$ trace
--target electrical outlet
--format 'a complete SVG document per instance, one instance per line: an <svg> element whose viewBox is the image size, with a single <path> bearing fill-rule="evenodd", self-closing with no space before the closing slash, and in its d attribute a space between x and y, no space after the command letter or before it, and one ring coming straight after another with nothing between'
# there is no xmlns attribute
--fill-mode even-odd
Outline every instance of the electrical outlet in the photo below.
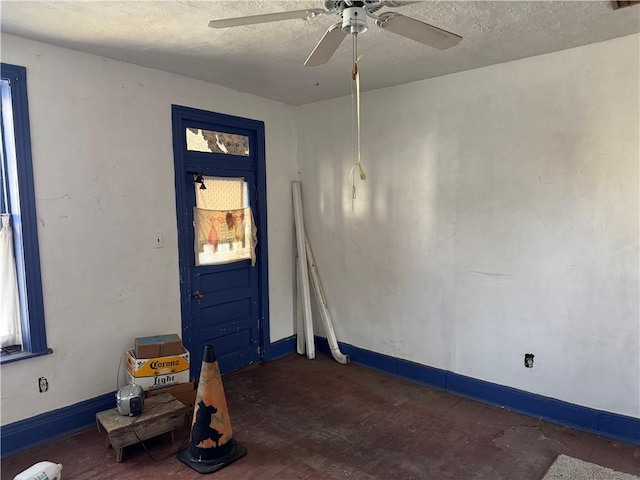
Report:
<svg viewBox="0 0 640 480"><path fill-rule="evenodd" d="M46 377L41 377L38 379L39 389L40 393L43 393L47 391L49 386Z"/></svg>
<svg viewBox="0 0 640 480"><path fill-rule="evenodd" d="M526 353L524 356L524 366L527 368L533 368L534 360L534 355L529 353Z"/></svg>
<svg viewBox="0 0 640 480"><path fill-rule="evenodd" d="M163 237L162 233L158 233L154 234L154 248L163 248Z"/></svg>

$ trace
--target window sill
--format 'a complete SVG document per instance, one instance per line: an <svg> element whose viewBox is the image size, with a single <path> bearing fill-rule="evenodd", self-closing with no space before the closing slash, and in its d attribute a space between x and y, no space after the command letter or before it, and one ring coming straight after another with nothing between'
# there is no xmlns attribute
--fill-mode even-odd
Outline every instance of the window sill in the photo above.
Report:
<svg viewBox="0 0 640 480"><path fill-rule="evenodd" d="M49 348L44 351L38 352L19 352L5 355L0 357L0 365L2 365L31 358L47 355L53 353L52 349Z"/></svg>

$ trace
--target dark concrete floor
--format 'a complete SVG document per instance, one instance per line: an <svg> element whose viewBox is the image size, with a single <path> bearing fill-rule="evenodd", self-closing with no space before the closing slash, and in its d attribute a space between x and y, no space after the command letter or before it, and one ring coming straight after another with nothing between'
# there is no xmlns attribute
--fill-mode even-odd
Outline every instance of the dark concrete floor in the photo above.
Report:
<svg viewBox="0 0 640 480"><path fill-rule="evenodd" d="M356 365L343 366L324 356L311 361L298 356L290 356L272 363L252 367L223 377L235 439L247 447L248 455L212 475L216 480L269 479L298 480L327 479L415 479L540 480L557 455L565 454L624 472L640 475L640 448L552 424L419 385ZM93 427L2 459L1 470L2 478L10 479L36 462L46 460L63 463L63 479L197 479L202 477L176 459L175 453L190 432L186 425L176 436L176 443L169 444L168 434L145 442L148 453L139 445L126 447L123 463L116 463L114 450L105 447L103 434Z"/></svg>

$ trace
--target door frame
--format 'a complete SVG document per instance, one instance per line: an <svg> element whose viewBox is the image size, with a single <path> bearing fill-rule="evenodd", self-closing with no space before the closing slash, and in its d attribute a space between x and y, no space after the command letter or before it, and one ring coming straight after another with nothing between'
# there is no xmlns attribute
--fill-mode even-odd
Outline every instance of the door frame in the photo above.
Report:
<svg viewBox="0 0 640 480"><path fill-rule="evenodd" d="M269 299L268 278L268 250L265 140L265 122L177 105L172 105L172 127L178 244L180 289L181 322L183 342L190 352L193 345L190 327L191 305L192 301L190 271L194 256L193 244L189 240L189 229L194 227L189 221L190 217L187 207L187 188L193 188L193 183L185 181L188 173L185 161L186 146L183 133L190 122L208 122L217 124L222 128L251 130L255 145L250 146L255 149L256 161L257 211L253 212L257 227L256 266L259 270L260 291L258 320L259 340L259 361L263 362L270 357Z"/></svg>

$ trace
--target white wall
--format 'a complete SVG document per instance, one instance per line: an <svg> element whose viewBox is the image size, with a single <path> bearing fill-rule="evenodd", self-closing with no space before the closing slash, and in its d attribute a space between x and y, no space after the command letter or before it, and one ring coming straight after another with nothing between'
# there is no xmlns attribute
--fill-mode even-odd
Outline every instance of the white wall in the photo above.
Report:
<svg viewBox="0 0 640 480"><path fill-rule="evenodd" d="M289 184L297 175L297 147L296 108L288 105L255 97L196 80L13 37L2 34L2 61L27 67L36 202L48 343L54 354L2 366L1 420L4 425L115 390L120 355L132 345L134 336L181 331L177 239L171 120L172 103L265 121L268 198L270 317L272 342L293 334L291 250L292 215ZM47 376L50 388L46 394L39 394L37 378ZM153 249L153 235L158 231L164 235L164 249Z"/></svg>
<svg viewBox="0 0 640 480"><path fill-rule="evenodd" d="M635 35L603 43L415 83L369 92L362 96L362 159L369 179L357 182L357 197L352 211L348 175L352 159L349 97L300 107L299 146L306 224L339 340L370 350L597 409L640 417L639 284L639 36ZM524 353L535 354L534 369L523 367ZM361 70L363 85L367 79L366 61Z"/></svg>

